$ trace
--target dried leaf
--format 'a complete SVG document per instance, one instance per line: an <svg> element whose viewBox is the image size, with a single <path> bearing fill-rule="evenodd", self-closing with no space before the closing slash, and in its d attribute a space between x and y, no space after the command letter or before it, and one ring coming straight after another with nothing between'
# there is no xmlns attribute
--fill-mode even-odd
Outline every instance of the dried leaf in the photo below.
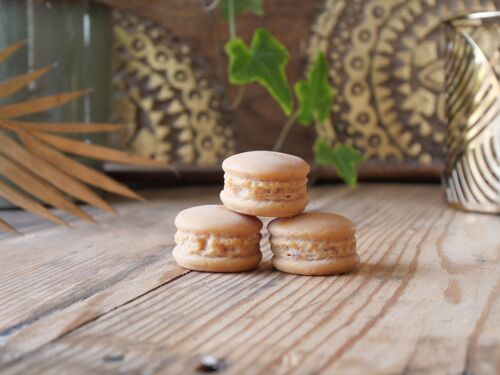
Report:
<svg viewBox="0 0 500 375"><path fill-rule="evenodd" d="M19 234L19 233L15 228L11 226L7 223L1 219L0 220L0 230L2 230L6 232L14 233L15 234Z"/></svg>
<svg viewBox="0 0 500 375"><path fill-rule="evenodd" d="M77 91L48 96L12 104L0 107L0 118L13 118L44 111L53 108L60 106L79 97L80 96L90 91L88 90Z"/></svg>
<svg viewBox="0 0 500 375"><path fill-rule="evenodd" d="M22 165L27 169L44 180L50 183L60 190L74 197L106 211L114 212L113 208L101 198L80 182L70 177L42 159L36 157L15 141L4 134L0 133L0 145L2 145L0 152Z"/></svg>
<svg viewBox="0 0 500 375"><path fill-rule="evenodd" d="M32 81L37 79L46 73L50 70L52 66L48 66L43 68L42 68L30 73L18 76L8 80L0 83L0 98L3 98L16 92L24 87Z"/></svg>
<svg viewBox="0 0 500 375"><path fill-rule="evenodd" d="M0 107L0 175L11 181L14 186L0 181L0 196L26 210L59 224L68 224L33 198L37 198L84 220L94 222L93 218L71 201L66 194L108 211L113 211L112 207L86 185L87 184L134 199L142 199L130 189L107 176L68 157L63 152L101 160L107 160L127 164L155 166L165 166L165 163L149 159L104 147L85 143L53 135L46 133L63 133L78 134L108 132L122 130L124 126L115 124L77 123L41 123L9 120L14 118L48 110L60 106L77 98L90 90L84 90L43 97ZM48 66L29 73L18 76L0 83L0 99L11 95L48 72L52 67ZM0 63L6 59L22 47L26 43L22 41L10 46L0 52ZM14 228L0 219L0 230L16 232ZM9 137L1 131L15 132L23 143Z"/></svg>
<svg viewBox="0 0 500 375"><path fill-rule="evenodd" d="M69 224L54 214L46 208L37 202L32 199L27 195L19 191L12 188L6 184L0 181L0 196L14 205L41 217L51 221L57 224L67 225Z"/></svg>
<svg viewBox="0 0 500 375"><path fill-rule="evenodd" d="M68 139L63 137L37 132L31 132L31 134L58 149L68 153L87 157L95 159L134 165L151 166L159 167L160 166L165 166L164 162L146 158L139 156L96 145L90 144Z"/></svg>
<svg viewBox="0 0 500 375"><path fill-rule="evenodd" d="M19 135L23 142L30 151L34 154L63 170L68 174L76 178L89 184L110 192L130 198L135 199L143 199L126 186L113 180L109 177L68 157L60 152L52 148L28 134L23 133Z"/></svg>
<svg viewBox="0 0 500 375"><path fill-rule="evenodd" d="M19 41L9 46L2 50L0 50L0 63L4 61L13 54L26 44L26 41Z"/></svg>
<svg viewBox="0 0 500 375"><path fill-rule="evenodd" d="M58 133L75 133L82 134L89 133L112 132L125 129L126 126L117 124L97 123L49 123L25 122L0 119L0 128L7 129L13 131L23 130L30 131L38 131Z"/></svg>
<svg viewBox="0 0 500 375"><path fill-rule="evenodd" d="M80 218L89 222L95 222L93 218L70 201L61 193L49 184L41 180L29 172L23 167L4 156L0 156L0 173L6 177L18 187L36 197L72 215Z"/></svg>

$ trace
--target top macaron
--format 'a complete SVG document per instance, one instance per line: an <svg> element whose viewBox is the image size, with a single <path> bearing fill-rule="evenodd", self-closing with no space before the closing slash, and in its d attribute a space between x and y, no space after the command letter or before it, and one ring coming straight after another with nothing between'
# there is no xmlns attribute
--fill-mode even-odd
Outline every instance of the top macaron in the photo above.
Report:
<svg viewBox="0 0 500 375"><path fill-rule="evenodd" d="M223 162L222 167L225 173L225 182L224 189L221 193L221 199L225 206L234 211L245 214L257 216L282 217L292 216L301 213L308 203L307 194L307 175L310 170L309 165L301 158L287 154L269 151L253 151L234 155L228 158Z"/></svg>

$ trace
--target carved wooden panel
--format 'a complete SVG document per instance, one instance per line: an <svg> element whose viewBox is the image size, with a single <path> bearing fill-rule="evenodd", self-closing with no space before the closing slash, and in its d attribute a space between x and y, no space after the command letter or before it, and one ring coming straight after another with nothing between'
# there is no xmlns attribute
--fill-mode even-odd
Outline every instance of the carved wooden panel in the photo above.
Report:
<svg viewBox="0 0 500 375"><path fill-rule="evenodd" d="M331 140L351 143L363 152L367 158L384 161L412 162L422 164L441 164L443 157L443 142L445 138L445 123L444 64L445 42L442 26L442 20L454 14L482 10L495 10L495 0L453 1L445 0L328 0L313 27L310 49L312 55L319 49L325 51L330 61L330 77L337 91L337 97L332 109L331 120L323 126L318 126L320 133Z"/></svg>
<svg viewBox="0 0 500 375"><path fill-rule="evenodd" d="M300 2L289 0L264 1L265 17L243 16L237 19L238 34L248 41L256 27L265 26L292 52L287 70L292 84L302 77L312 56L320 49L326 52L329 60L331 81L337 93L329 121L315 128L294 127L283 150L312 160L312 146L316 131L332 142L340 141L352 144L361 150L369 160L361 170L361 176L418 176L438 178L442 170L445 115L443 88L445 39L441 21L455 14L500 9L500 0L319 0ZM207 90L216 99L210 110L219 133L204 133L210 140L208 150L203 147L203 136L197 138L197 125L188 121L188 133L174 127L176 115L168 113L167 99L161 109L167 112L160 127L159 139L132 127L130 140L145 154L153 150L153 155L175 163L197 165L218 164L220 158L235 150L271 149L285 120L279 108L263 89L255 85L249 87L242 105L232 114L225 112L223 103L231 102L234 93L230 88L218 89L226 85L224 56L221 46L227 38L227 25L217 15L204 12L199 1L152 0L146 4L137 0L100 0L107 4L155 21L155 27L166 35L159 39L148 36L152 46L160 43L170 49L177 60L182 61L183 49L190 51L183 54L192 60L192 77L205 77L209 83ZM125 83L125 101L130 99L136 83L143 82L146 73L144 69ZM117 17L117 26L132 34L147 34L152 26L146 21L145 31L119 25L124 19ZM131 113L128 119L131 124L146 113L149 103L143 99L138 112ZM182 102L182 88L175 96L186 115L193 109L188 102ZM191 81L199 89L200 78ZM173 35L181 42L171 44ZM122 65L128 60L123 55Z"/></svg>
<svg viewBox="0 0 500 375"><path fill-rule="evenodd" d="M210 77L210 73L197 58L197 52L175 34L151 21L140 18L131 13L114 11L114 86L115 90L114 117L117 122L127 123L128 127L125 142L140 154L175 164L202 165L213 165L235 152L235 143L230 118L223 108L224 97L222 91Z"/></svg>

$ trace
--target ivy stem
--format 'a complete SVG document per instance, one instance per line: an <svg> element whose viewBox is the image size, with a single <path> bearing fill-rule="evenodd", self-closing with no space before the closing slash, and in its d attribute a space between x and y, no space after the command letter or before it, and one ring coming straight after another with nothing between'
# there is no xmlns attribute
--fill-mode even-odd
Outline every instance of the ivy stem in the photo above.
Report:
<svg viewBox="0 0 500 375"><path fill-rule="evenodd" d="M276 143L273 148L273 151L280 151L285 141L292 126L295 122L297 119L299 115L299 111L297 110L290 116L286 122L283 127Z"/></svg>
<svg viewBox="0 0 500 375"><path fill-rule="evenodd" d="M207 5L204 5L204 9L208 12L214 11L217 7L220 2L220 0L213 0L211 4Z"/></svg>
<svg viewBox="0 0 500 375"><path fill-rule="evenodd" d="M229 0L228 5L228 18L230 37L231 39L236 38L236 26L235 17L234 0Z"/></svg>
<svg viewBox="0 0 500 375"><path fill-rule="evenodd" d="M229 106L229 110L234 110L239 107L243 99L245 94L246 86L244 85L240 85L239 88L237 95L233 103Z"/></svg>

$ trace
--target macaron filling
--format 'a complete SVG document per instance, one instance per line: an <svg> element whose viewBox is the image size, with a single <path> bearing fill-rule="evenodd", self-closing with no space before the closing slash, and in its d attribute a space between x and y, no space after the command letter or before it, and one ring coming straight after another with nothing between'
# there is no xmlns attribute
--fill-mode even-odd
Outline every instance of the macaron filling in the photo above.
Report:
<svg viewBox="0 0 500 375"><path fill-rule="evenodd" d="M346 239L324 240L300 239L287 237L271 236L270 241L273 254L278 257L289 258L310 261L326 259L341 258L355 254L356 246L356 241L354 237L344 238Z"/></svg>
<svg viewBox="0 0 500 375"><path fill-rule="evenodd" d="M191 232L179 229L175 235L175 240L178 246L182 249L185 254L207 257L219 257L234 258L245 257L257 254L261 251L259 245L261 238L261 233L256 233L245 235L232 236L211 234L203 234Z"/></svg>
<svg viewBox="0 0 500 375"><path fill-rule="evenodd" d="M231 194L240 198L245 199L281 201L292 201L306 197L307 178L305 177L283 181L277 180L265 180L246 177L226 173L224 189Z"/></svg>

